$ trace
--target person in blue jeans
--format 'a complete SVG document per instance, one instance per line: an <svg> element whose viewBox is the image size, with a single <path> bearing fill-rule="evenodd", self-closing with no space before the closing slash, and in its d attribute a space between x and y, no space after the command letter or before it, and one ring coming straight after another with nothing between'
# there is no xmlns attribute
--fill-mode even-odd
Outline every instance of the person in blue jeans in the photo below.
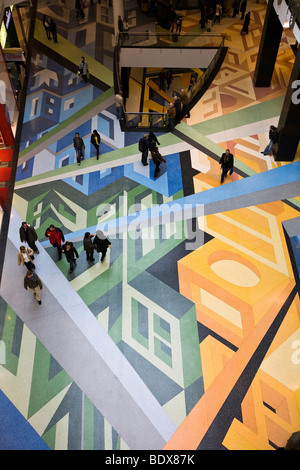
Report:
<svg viewBox="0 0 300 470"><path fill-rule="evenodd" d="M222 171L221 180L221 184L223 183L224 179L227 176L228 170L230 175L233 173L233 166L234 158L232 154L229 149L226 149L225 153L223 153L220 160L220 164Z"/></svg>
<svg viewBox="0 0 300 470"><path fill-rule="evenodd" d="M269 135L269 142L265 149L261 153L265 155L269 155L275 143L277 142L278 138L278 131L276 127L272 125L270 126Z"/></svg>

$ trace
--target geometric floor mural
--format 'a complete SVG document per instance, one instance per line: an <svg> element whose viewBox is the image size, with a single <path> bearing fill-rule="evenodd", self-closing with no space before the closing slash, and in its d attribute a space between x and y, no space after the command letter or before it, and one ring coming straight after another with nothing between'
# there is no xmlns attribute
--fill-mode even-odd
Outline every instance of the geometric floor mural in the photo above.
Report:
<svg viewBox="0 0 300 470"><path fill-rule="evenodd" d="M157 134L164 159L159 178L154 178L155 166L150 158L148 167L142 166L137 143L143 133L121 132L115 109L112 64L112 11L107 7L108 21L103 21L104 3L86 6L86 20L79 25L73 11L53 5L38 8L9 235L0 294L0 449L105 450L193 450L200 449L273 450L284 446L292 433L300 429L300 342L299 257L300 231L299 151L293 163L278 162L260 152L267 144L269 125L277 123L293 63L290 32L283 33L271 88L255 89L252 80L266 7L251 1L250 35L240 36L242 22L237 18L223 18L222 25L214 25L213 32L226 34L227 55L213 83L191 111L191 117L182 121L173 133ZM16 264L20 242L18 230L23 220L36 227L40 252L35 258L36 271L43 283L41 306L22 286L26 270ZM51 223L60 228L80 255L71 274L65 256L60 260L44 233ZM100 227L112 241L105 260L87 261L83 247L84 232L94 233ZM125 2L125 11L133 30L156 28L152 19L141 13L135 2ZM226 147L234 153L234 171L221 186L219 160ZM84 53L99 86L83 82L73 70ZM184 12L182 33L200 31L199 11ZM58 43L47 40L41 22L44 13L57 22ZM85 158L78 167L72 142L76 131L85 141ZM94 128L101 134L99 161L89 139Z"/></svg>

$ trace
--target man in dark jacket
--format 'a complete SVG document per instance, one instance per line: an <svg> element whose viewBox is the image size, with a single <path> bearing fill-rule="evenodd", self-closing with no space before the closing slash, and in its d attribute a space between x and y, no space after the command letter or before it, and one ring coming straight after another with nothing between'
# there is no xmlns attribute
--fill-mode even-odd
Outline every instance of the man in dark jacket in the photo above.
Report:
<svg viewBox="0 0 300 470"><path fill-rule="evenodd" d="M167 161L163 158L158 149L157 146L154 146L151 152L153 163L155 164L155 168L154 177L155 179L157 177L160 170L160 165L162 162L166 162Z"/></svg>
<svg viewBox="0 0 300 470"><path fill-rule="evenodd" d="M106 238L104 234L101 230L97 230L96 235L94 239L94 244L97 252L99 253L101 252L102 253L101 262L103 261L106 255L107 249L107 248L111 246L111 242Z"/></svg>
<svg viewBox="0 0 300 470"><path fill-rule="evenodd" d="M76 131L75 136L73 139L73 145L75 150L77 162L79 166L81 163L81 159L85 158L84 157L84 153L85 147L83 139L80 137L78 131L77 133Z"/></svg>
<svg viewBox="0 0 300 470"><path fill-rule="evenodd" d="M22 224L19 230L20 235L20 239L22 243L27 242L28 246L37 254L39 254L39 251L35 243L38 239L37 234L34 228L25 222L22 222Z"/></svg>
<svg viewBox="0 0 300 470"><path fill-rule="evenodd" d="M220 160L220 164L222 171L221 180L221 184L223 183L224 179L227 175L228 170L230 174L230 176L233 172L233 163L234 159L232 154L229 149L226 149L225 153L223 153Z"/></svg>
<svg viewBox="0 0 300 470"><path fill-rule="evenodd" d="M70 271L68 272L72 273L73 272L74 264L76 264L76 262L75 255L78 260L79 255L75 247L72 242L68 241L62 246L62 251L65 255L67 260L70 265Z"/></svg>
<svg viewBox="0 0 300 470"><path fill-rule="evenodd" d="M64 236L62 230L52 224L46 229L45 236L48 237L50 242L52 246L57 247L59 260L61 260L62 254L62 249L61 244L62 240L63 242L65 241Z"/></svg>
<svg viewBox="0 0 300 470"><path fill-rule="evenodd" d="M29 287L30 292L35 296L37 300L39 305L41 305L40 288L41 290L43 286L42 283L40 279L34 271L30 270L29 270L26 275L24 279L24 287L26 291Z"/></svg>
<svg viewBox="0 0 300 470"><path fill-rule="evenodd" d="M148 165L147 161L148 155L148 153L150 149L150 142L149 142L147 134L143 134L145 135L139 140L139 150L142 152L141 161L144 166Z"/></svg>

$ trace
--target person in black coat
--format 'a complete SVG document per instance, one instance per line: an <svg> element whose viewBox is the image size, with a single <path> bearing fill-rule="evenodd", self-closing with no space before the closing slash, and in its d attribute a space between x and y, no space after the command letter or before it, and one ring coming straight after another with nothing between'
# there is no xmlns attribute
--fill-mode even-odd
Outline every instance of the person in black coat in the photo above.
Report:
<svg viewBox="0 0 300 470"><path fill-rule="evenodd" d="M160 145L160 144L156 136L153 132L154 131L150 131L148 136L148 140L150 144L150 150L158 145Z"/></svg>
<svg viewBox="0 0 300 470"><path fill-rule="evenodd" d="M157 177L160 170L160 165L162 162L166 162L167 161L163 158L158 149L156 146L154 146L151 152L153 163L155 164L155 168L154 177L155 179Z"/></svg>
<svg viewBox="0 0 300 470"><path fill-rule="evenodd" d="M104 234L101 230L97 230L96 235L93 242L97 253L102 253L101 259L101 263L103 261L106 255L107 249L109 247L111 247L111 243Z"/></svg>
<svg viewBox="0 0 300 470"><path fill-rule="evenodd" d="M62 252L65 254L66 258L70 265L70 271L68 272L72 273L73 272L74 264L76 264L76 262L75 255L77 259L79 256L79 255L75 247L72 242L67 241L62 247Z"/></svg>
<svg viewBox="0 0 300 470"><path fill-rule="evenodd" d="M89 261L95 261L93 254L94 252L94 244L92 240L92 238L95 236L89 232L86 232L83 241L83 246L84 250L86 253L86 260Z"/></svg>
<svg viewBox="0 0 300 470"><path fill-rule="evenodd" d="M93 133L91 135L91 139L90 141L94 146L96 150L97 154L97 161L99 158L99 150L101 139L100 134L96 131L98 130L93 130Z"/></svg>
<svg viewBox="0 0 300 470"><path fill-rule="evenodd" d="M229 149L226 149L225 153L223 153L220 160L220 164L222 171L221 180L221 184L223 183L224 179L227 175L228 170L230 175L233 173L233 165L234 159L232 154Z"/></svg>
<svg viewBox="0 0 300 470"><path fill-rule="evenodd" d="M46 33L48 39L51 39L51 35L49 22L45 14L43 17L43 25L45 29Z"/></svg>
<svg viewBox="0 0 300 470"><path fill-rule="evenodd" d="M54 21L52 20L54 19L50 19L49 25L51 33L52 33L52 36L55 43L57 43L57 36L56 25Z"/></svg>
<svg viewBox="0 0 300 470"><path fill-rule="evenodd" d="M175 124L179 124L181 120L181 101L179 96L175 95L174 98L174 105L176 112L175 120Z"/></svg>
<svg viewBox="0 0 300 470"><path fill-rule="evenodd" d="M250 12L248 12L245 17L243 26L240 34L246 33L247 34L249 33L248 28L249 30L250 18Z"/></svg>
<svg viewBox="0 0 300 470"><path fill-rule="evenodd" d="M20 238L20 240L23 244L23 242L27 242L28 246L37 254L39 254L39 251L35 243L38 239L36 231L31 225L27 224L27 222L22 222L22 224L19 230Z"/></svg>

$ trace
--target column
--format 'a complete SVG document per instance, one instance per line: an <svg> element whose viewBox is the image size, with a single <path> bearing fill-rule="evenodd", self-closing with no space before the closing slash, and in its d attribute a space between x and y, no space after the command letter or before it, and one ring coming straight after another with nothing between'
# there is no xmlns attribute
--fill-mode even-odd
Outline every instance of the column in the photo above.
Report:
<svg viewBox="0 0 300 470"><path fill-rule="evenodd" d="M254 85L257 87L269 87L271 82L275 63L282 34L283 28L273 6L273 0L269 0L267 8L259 50L254 75Z"/></svg>
<svg viewBox="0 0 300 470"><path fill-rule="evenodd" d="M300 135L300 47L298 46L294 64L282 109L278 124L279 134L278 144L275 148L276 150L275 161L293 161L298 147Z"/></svg>

